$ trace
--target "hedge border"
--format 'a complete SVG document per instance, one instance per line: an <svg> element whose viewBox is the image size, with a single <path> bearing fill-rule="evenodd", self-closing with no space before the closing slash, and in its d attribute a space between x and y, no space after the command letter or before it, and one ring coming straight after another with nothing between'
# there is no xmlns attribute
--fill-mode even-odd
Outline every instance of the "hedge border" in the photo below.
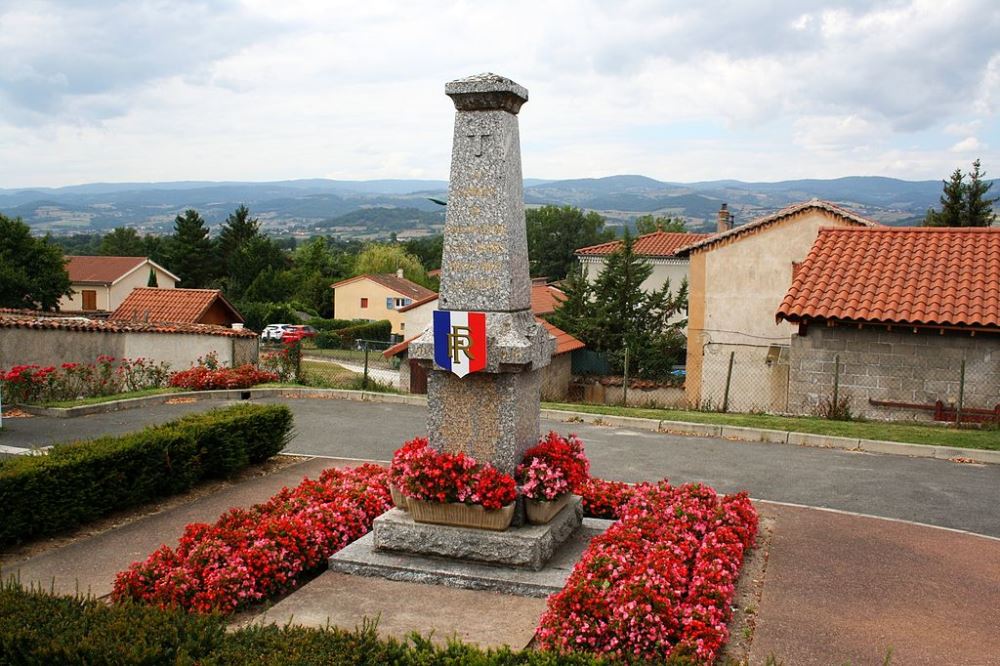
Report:
<svg viewBox="0 0 1000 666"><path fill-rule="evenodd" d="M186 491L202 480L229 476L250 464L262 462L282 450L290 439L293 416L288 406L241 404L192 415L161 425L148 427L138 432L116 437L109 436L57 445L46 455L0 459L0 506L4 507L5 519L0 524L0 547L70 529L118 510Z"/></svg>

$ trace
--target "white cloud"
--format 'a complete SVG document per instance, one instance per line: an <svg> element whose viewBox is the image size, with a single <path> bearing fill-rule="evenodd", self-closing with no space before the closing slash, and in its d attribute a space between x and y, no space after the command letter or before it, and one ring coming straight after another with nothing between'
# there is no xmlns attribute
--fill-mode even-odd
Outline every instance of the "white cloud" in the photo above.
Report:
<svg viewBox="0 0 1000 666"><path fill-rule="evenodd" d="M442 93L446 80L489 69L527 85L533 97L521 116L527 176L566 177L640 172L665 179L824 177L863 173L937 178L953 169L949 146L996 128L1000 67L1000 6L990 0L870 2L853 0L808 7L794 0L713 7L651 0L609 4L589 0L481 2L466 0L402 3L300 0L165 4L143 0L74 4L27 0L0 3L0 187L108 180L219 179L446 177L453 108ZM980 143L984 165L1000 160Z"/></svg>
<svg viewBox="0 0 1000 666"><path fill-rule="evenodd" d="M969 153L982 150L985 146L974 136L970 136L956 143L950 148L951 152L962 153Z"/></svg>

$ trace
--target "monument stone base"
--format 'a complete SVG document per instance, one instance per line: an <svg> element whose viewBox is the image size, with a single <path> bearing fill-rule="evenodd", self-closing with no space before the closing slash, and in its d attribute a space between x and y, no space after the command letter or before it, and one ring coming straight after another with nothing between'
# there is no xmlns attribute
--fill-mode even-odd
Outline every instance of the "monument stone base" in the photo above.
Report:
<svg viewBox="0 0 1000 666"><path fill-rule="evenodd" d="M583 514L579 498L574 498L546 525L527 525L500 532L478 529L416 523L409 514L398 509L391 510L374 519L373 544L376 550L439 557L511 567L527 568L536 571L540 570L556 551L582 524Z"/></svg>
<svg viewBox="0 0 1000 666"><path fill-rule="evenodd" d="M540 570L483 563L470 560L458 560L430 555L420 555L395 551L379 550L374 547L375 532L368 534L334 554L328 561L329 570L348 574L476 590L489 590L512 595L544 598L563 589L572 570L593 538L602 533L613 521L585 518L580 526L553 554Z"/></svg>

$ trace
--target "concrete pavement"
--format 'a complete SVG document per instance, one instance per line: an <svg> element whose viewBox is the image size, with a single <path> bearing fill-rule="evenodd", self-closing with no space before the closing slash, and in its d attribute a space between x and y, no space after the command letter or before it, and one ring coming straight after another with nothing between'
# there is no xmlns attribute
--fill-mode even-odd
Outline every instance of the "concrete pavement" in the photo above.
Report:
<svg viewBox="0 0 1000 666"><path fill-rule="evenodd" d="M1000 465L958 464L945 461L756 442L743 442L711 437L692 437L621 428L543 421L542 428L581 434L592 462L592 473L605 478L632 481L665 478L677 483L689 481L707 482L724 493L747 489L757 498L901 519L1000 537L1000 515L996 501L1000 478ZM425 431L426 406L317 399L282 399L294 411L296 435L287 452L343 458L386 460L403 441ZM71 438L126 432L195 411L223 405L221 400L193 404L159 405L126 412L114 412L72 419L31 418L6 420L0 443L11 446L48 444Z"/></svg>

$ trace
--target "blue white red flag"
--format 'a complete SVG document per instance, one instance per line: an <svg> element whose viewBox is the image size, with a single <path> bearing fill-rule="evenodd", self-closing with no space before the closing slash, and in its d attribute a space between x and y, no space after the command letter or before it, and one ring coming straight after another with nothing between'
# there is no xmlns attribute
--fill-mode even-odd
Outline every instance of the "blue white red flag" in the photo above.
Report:
<svg viewBox="0 0 1000 666"><path fill-rule="evenodd" d="M461 377L485 368L487 355L486 334L486 314L482 312L433 311L434 350L435 363L443 369L448 370Z"/></svg>

